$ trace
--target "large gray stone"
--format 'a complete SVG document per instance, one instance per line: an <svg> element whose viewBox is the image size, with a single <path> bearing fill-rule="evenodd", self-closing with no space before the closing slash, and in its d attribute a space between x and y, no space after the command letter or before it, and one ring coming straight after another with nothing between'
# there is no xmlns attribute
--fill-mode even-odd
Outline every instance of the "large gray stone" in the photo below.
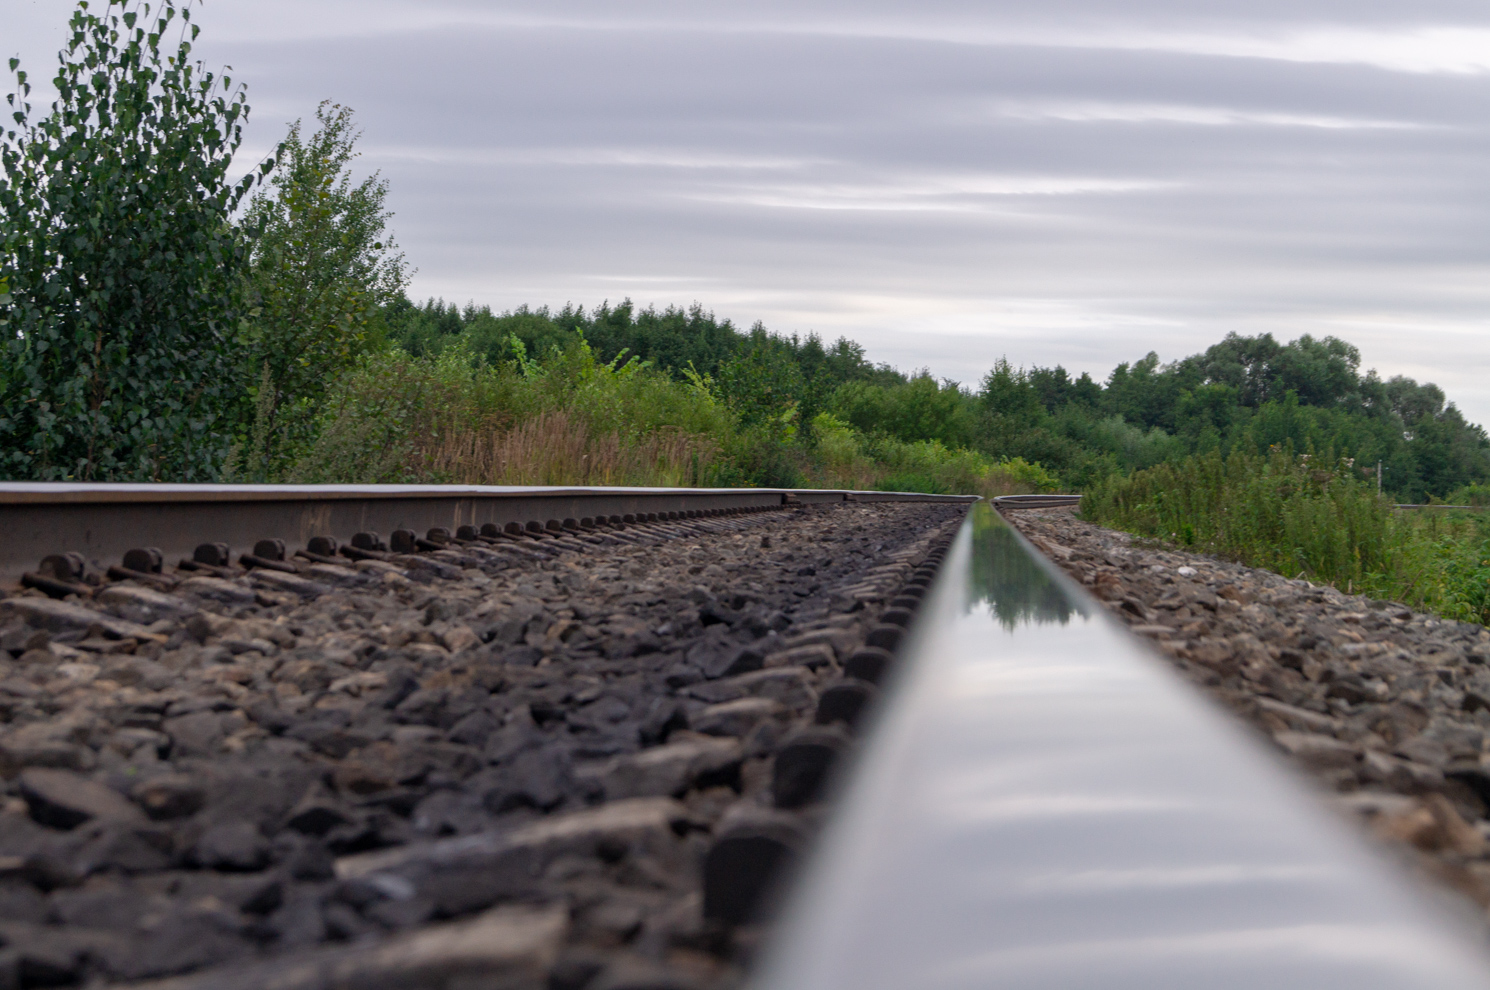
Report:
<svg viewBox="0 0 1490 990"><path fill-rule="evenodd" d="M125 584L116 584L105 587L95 594L95 600L116 610L126 619L146 624L165 618L176 618L190 615L198 611L197 607L185 599L149 588Z"/></svg>
<svg viewBox="0 0 1490 990"><path fill-rule="evenodd" d="M665 862L672 860L679 844L672 825L687 817L683 806L667 798L638 798L547 818L508 832L488 832L342 857L336 863L336 874L343 879L388 876L406 882L417 894L430 900L442 914L457 915L489 906L500 900L543 892L542 874L547 865L561 855L587 856L624 854L633 849Z"/></svg>
<svg viewBox="0 0 1490 990"><path fill-rule="evenodd" d="M500 907L470 920L434 926L376 943L314 949L274 959L143 984L134 984L137 990L389 990L542 990L568 928L567 911L561 908Z"/></svg>
<svg viewBox="0 0 1490 990"><path fill-rule="evenodd" d="M142 640L164 640L141 624L118 619L111 615L68 602L63 602L45 598L15 597L0 600L0 618L7 617L7 613L21 616L33 625L55 631L96 627L106 635L115 639L130 638Z"/></svg>
<svg viewBox="0 0 1490 990"><path fill-rule="evenodd" d="M648 748L638 753L617 757L598 766L580 771L576 776L596 782L609 800L629 798L680 796L701 779L725 773L732 767L737 767L742 758L741 746L735 740L700 736L691 736L664 745Z"/></svg>
<svg viewBox="0 0 1490 990"><path fill-rule="evenodd" d="M65 770L33 768L21 772L19 789L28 806L31 816L39 823L57 828L70 829L96 818L143 824L145 817L140 809L112 789L87 777Z"/></svg>

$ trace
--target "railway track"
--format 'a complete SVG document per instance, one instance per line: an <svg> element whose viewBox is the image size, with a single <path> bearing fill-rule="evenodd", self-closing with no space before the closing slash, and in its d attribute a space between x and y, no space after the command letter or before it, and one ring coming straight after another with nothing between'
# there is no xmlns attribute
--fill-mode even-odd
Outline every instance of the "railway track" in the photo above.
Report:
<svg viewBox="0 0 1490 990"><path fill-rule="evenodd" d="M175 987L265 986L718 987L736 985L755 946L773 882L802 854L822 818L824 781L846 752L969 500L838 492L410 489L276 490L14 486L0 495L10 541L3 558L10 593L0 601L0 767L8 798L0 823L0 986L168 982Z"/></svg>
<svg viewBox="0 0 1490 990"><path fill-rule="evenodd" d="M710 990L717 987L1487 987L1490 964L1473 931L1326 815L1270 755L1215 714L985 504L932 496L784 490L293 489L0 485L0 778L0 986L123 985L174 988L502 987L553 990Z"/></svg>

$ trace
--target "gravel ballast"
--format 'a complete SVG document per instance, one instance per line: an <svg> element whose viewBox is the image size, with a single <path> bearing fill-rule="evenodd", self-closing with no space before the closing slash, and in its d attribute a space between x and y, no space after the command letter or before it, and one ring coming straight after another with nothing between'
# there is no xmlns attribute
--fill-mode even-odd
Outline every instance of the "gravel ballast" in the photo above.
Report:
<svg viewBox="0 0 1490 990"><path fill-rule="evenodd" d="M1485 909L1490 908L1490 768L1486 757L1490 731L1490 633L1482 626L1423 615L1397 603L1374 600L1245 566L1153 545L1083 521L1070 508L1012 511L1005 517L1050 559L1088 589L1134 632L1151 639L1182 673L1252 725L1334 796L1334 801L1408 856L1420 869Z"/></svg>
<svg viewBox="0 0 1490 990"><path fill-rule="evenodd" d="M208 566L119 581L65 601L13 588L0 604L0 987L124 984L179 988L483 987L606 990L735 986L756 942L772 871L802 852L820 818L824 781L868 705L917 598L896 595L917 567L932 573L966 506L909 502L830 505L466 543L421 540L422 553L364 549L343 560L331 546L242 568Z"/></svg>

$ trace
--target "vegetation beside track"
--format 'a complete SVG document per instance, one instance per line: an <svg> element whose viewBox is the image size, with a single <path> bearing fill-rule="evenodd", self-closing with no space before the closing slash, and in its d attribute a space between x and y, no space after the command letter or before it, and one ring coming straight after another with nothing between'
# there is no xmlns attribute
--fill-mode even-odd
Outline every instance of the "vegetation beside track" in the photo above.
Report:
<svg viewBox="0 0 1490 990"><path fill-rule="evenodd" d="M1344 591L1395 601L1461 621L1490 623L1490 513L1447 509L1399 510L1360 476L1349 459L1301 454L1283 446L1263 454L1236 452L1224 457L1214 452L1105 480L1087 491L1080 506L1084 519L1281 574L1332 584ZM1454 497L1468 501L1482 498L1479 489L1462 489Z"/></svg>

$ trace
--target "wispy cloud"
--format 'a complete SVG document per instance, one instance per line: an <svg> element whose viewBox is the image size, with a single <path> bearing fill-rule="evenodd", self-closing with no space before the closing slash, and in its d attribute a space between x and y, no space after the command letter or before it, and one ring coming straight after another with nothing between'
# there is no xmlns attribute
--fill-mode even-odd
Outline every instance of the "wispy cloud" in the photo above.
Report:
<svg viewBox="0 0 1490 990"><path fill-rule="evenodd" d="M769 185L742 184L710 192L701 191L681 193L686 198L707 202L792 210L811 210L951 213L964 214L1009 212L1004 201L1016 199L1120 194L1164 188L1172 184L1146 180L1044 176L992 176L930 177L916 181L888 180L882 183L784 183Z"/></svg>
<svg viewBox="0 0 1490 990"><path fill-rule="evenodd" d="M1219 127L1314 128L1328 130L1423 130L1438 126L1419 122L1252 110L1236 108L1175 104L1092 102L1000 102L982 111L980 115L1011 120L1148 124L1156 123Z"/></svg>
<svg viewBox="0 0 1490 990"><path fill-rule="evenodd" d="M638 35L766 35L926 42L961 46L1101 49L1332 64L1360 64L1396 72L1435 74L1478 74L1490 72L1490 25L1442 23L1426 12L1401 11L1395 24L1360 26L1330 22L1330 18L1316 15L1311 24L1308 5L1302 3L1288 25L1248 15L1245 7L1168 18L1170 24L1136 6L1117 19L1100 3L1076 12L1068 8L1044 18L1037 9L992 3L981 9L957 8L951 13L930 9L822 11L814 4L682 7L664 3L615 6L431 3L412 4L398 0L376 0L372 4L338 0L288 25L257 17L244 17L237 30L244 40L276 40L290 34L302 37L399 37L411 32L440 33L452 30L598 32Z"/></svg>
<svg viewBox="0 0 1490 990"><path fill-rule="evenodd" d="M468 147L367 144L361 148L364 157L379 161L437 165L475 166L537 165L542 166L608 167L642 169L651 168L708 171L749 171L799 169L832 163L827 159L730 153L713 149L604 147Z"/></svg>

